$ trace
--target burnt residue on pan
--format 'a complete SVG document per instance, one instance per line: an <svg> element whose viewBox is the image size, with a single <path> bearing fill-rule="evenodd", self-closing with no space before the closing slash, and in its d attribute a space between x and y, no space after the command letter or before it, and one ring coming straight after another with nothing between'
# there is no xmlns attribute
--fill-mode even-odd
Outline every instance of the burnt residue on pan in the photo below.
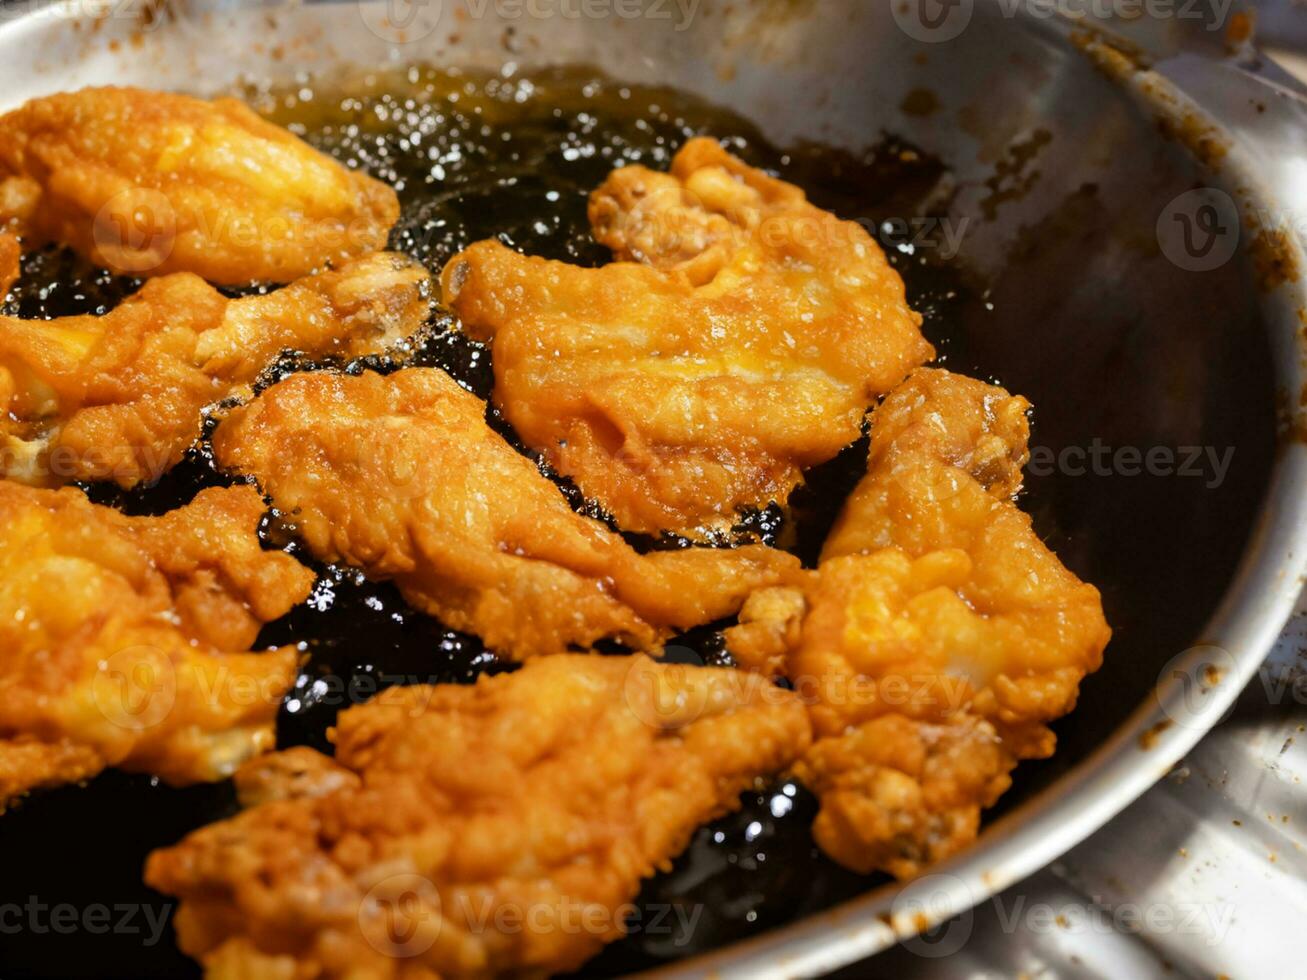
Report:
<svg viewBox="0 0 1307 980"><path fill-rule="evenodd" d="M1059 726L1065 749L1053 762L1022 767L1003 807L1015 806L1103 740L1148 691L1159 667L1188 643L1228 582L1266 479L1274 427L1263 334L1250 307L1238 301L1236 273L1203 282L1224 307L1157 273L1153 306L1115 305L1102 298L1118 268L1094 263L1113 240L1136 235L1088 188L1073 189L1062 208L1019 236L1008 270L983 287L912 232L911 222L946 200L950 177L942 163L891 137L858 154L817 146L776 149L743 118L671 90L623 85L577 69L493 77L416 68L240 94L326 151L397 186L404 211L390 243L438 271L452 254L493 235L527 252L587 265L608 260L586 225L586 197L614 167L633 161L663 169L688 136L707 133L729 141L732 150L804 187L815 202L878 232L947 367L1007 384L1035 402L1035 443L1057 450L1103 436L1114 443L1238 445L1237 462L1220 487L1147 477L1132 481L1059 473L1031 479L1025 502L1041 533L1079 574L1102 587L1116 635L1104 672L1086 682L1082 708ZM8 901L134 908L133 921L114 931L75 930L56 941L31 929L4 936L1 975L186 976L197 969L175 949L170 929L151 931L173 905L139 881L145 854L235 810L229 784L175 791L145 778L108 773L89 784L35 795L3 817L0 850ZM808 834L816 802L802 787L783 780L744 795L740 811L700 830L673 870L646 883L627 938L587 965L586 976L613 975L702 952L816 912L880 883L844 871L819 855ZM311 562L295 541L294 516L272 513L261 530L266 547L294 550L320 573L311 600L265 630L260 642L301 644L306 661L279 718L279 743L330 749L325 735L339 710L393 684L470 681L481 672L510 669L477 641L412 610L392 586ZM736 536L776 542L814 563L826 532L865 464L865 439L810 474L785 515L775 508L742 516ZM6 312L42 317L109 310L140 283L105 275L57 249L28 256ZM203 443L152 488L86 487L95 500L135 513L159 513L188 501L201 487L225 483ZM441 367L483 398L491 387L490 351L458 335L448 315L437 312L411 363ZM676 640L670 655L689 662L726 663L718 631L707 627ZM321 367L287 354L264 379ZM1151 321L1167 311L1207 310L1202 322ZM601 518L603 513L560 480L574 506ZM679 547L684 542L635 540L638 547ZM489 422L511 439L512 431L488 408ZM384 357L351 368L394 368Z"/></svg>

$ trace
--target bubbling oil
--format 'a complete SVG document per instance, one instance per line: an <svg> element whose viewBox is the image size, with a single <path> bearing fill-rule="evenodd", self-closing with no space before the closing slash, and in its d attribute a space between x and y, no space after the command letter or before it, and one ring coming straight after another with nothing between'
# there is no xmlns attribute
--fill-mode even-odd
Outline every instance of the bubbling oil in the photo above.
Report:
<svg viewBox="0 0 1307 980"><path fill-rule="evenodd" d="M915 149L889 138L858 154L821 146L775 147L746 118L673 89L623 84L583 68L483 73L417 66L239 91L257 110L350 167L364 170L396 187L403 209L389 246L417 258L436 276L451 257L477 240L496 238L527 253L593 267L610 259L589 233L587 197L615 167L636 163L665 170L679 147L692 136L711 134L739 156L804 188L815 203L877 231L888 218L916 215L939 199L945 168ZM740 811L701 829L671 871L647 882L628 936L586 967L587 976L628 972L704 951L809 914L870 887L819 855L808 832L817 804L793 782L780 781L744 794ZM339 710L394 684L468 682L484 672L512 669L473 637L453 632L408 606L393 585L369 582L356 571L316 565L297 543L293 519L272 511L260 532L266 547L289 550L320 573L310 600L264 630L259 644L299 644L306 661L278 717L279 746L306 744L330 752L326 735ZM89 785L34 797L23 806L31 819L44 811L56 827L91 805L132 828L128 838L140 856L177 838L179 825L196 827L230 814L230 794L173 791L145 779L111 774ZM789 547L811 564L840 506L865 467L865 439L810 475L784 515L776 507L742 516L732 540L754 539ZM140 287L139 281L110 275L57 248L29 255L4 312L38 319L80 313L102 314ZM958 269L886 241L888 258L906 279L911 303L926 316L926 334L948 358L968 367L953 312L972 295ZM84 487L93 499L131 513L162 513L188 502L200 488L232 482L215 468L205 437L158 485L127 491L104 484ZM492 352L460 334L452 315L438 310L405 363L439 367L484 399L490 394ZM671 655L701 663L728 663L717 623L675 640ZM48 874L48 866L1 847L18 880ZM322 366L287 353L270 370L262 383ZM138 881L115 877L100 888L115 897L147 891ZM162 974L188 968L167 945L152 951ZM559 480L574 507L604 519L603 511ZM383 356L344 366L349 370L391 370L398 365ZM688 546L681 539L632 539L641 548ZM525 452L506 423L489 407L488 421ZM95 957L90 953L74 972L95 975ZM153 832L148 814L172 814Z"/></svg>

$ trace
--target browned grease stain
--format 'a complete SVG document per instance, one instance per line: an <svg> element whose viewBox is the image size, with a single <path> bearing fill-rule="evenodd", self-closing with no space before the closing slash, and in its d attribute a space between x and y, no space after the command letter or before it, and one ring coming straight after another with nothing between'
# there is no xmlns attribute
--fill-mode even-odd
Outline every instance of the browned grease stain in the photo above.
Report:
<svg viewBox="0 0 1307 980"><path fill-rule="evenodd" d="M745 53L753 61L765 64L788 64L805 60L812 55L806 48L793 49L787 42L792 22L823 15L819 0L752 0L747 5L727 4L718 8L726 28L719 46L719 55L728 62L738 53ZM692 20L714 11L708 0L701 0L701 7L691 16Z"/></svg>
<svg viewBox="0 0 1307 980"><path fill-rule="evenodd" d="M1073 32L1070 38L1072 45L1086 55L1096 67L1114 81L1122 82L1138 71L1148 70L1149 60L1144 50L1118 38L1112 38L1090 29Z"/></svg>
<svg viewBox="0 0 1307 980"><path fill-rule="evenodd" d="M1281 230L1262 228L1257 230L1248 247L1254 264L1254 271L1258 287L1264 291L1269 292L1287 283L1298 281L1301 274L1296 253L1287 235Z"/></svg>
<svg viewBox="0 0 1307 980"><path fill-rule="evenodd" d="M1040 171L1028 169L1030 165L1044 148L1052 142L1052 133L1041 128L1032 132L1028 137L1014 141L1007 149L1004 157L997 162L994 173L984 182L989 192L979 203L986 220L995 221L998 207L1003 204L1021 199L1031 190L1040 177Z"/></svg>
<svg viewBox="0 0 1307 980"><path fill-rule="evenodd" d="M941 104L933 91L925 88L914 88L906 94L899 107L906 115L925 118L931 116L941 108Z"/></svg>
<svg viewBox="0 0 1307 980"><path fill-rule="evenodd" d="M1106 76L1119 84L1129 84L1140 75L1147 75L1137 81L1139 91L1159 103L1175 105L1175 97L1159 78L1151 74L1148 59L1143 51L1115 38L1110 40L1097 32L1083 31L1072 35L1071 41ZM1228 152L1229 144L1219 130L1197 112L1177 106L1174 113L1163 113L1158 116L1157 125L1162 134L1183 144L1209 169L1216 170Z"/></svg>
<svg viewBox="0 0 1307 980"><path fill-rule="evenodd" d="M1166 137L1181 143L1209 170L1217 173L1229 149L1229 142L1217 128L1194 111L1184 111L1177 116L1159 115L1157 121L1158 130ZM1145 86L1146 90L1159 94L1154 86Z"/></svg>
<svg viewBox="0 0 1307 980"><path fill-rule="evenodd" d="M1255 32L1256 22L1256 12L1248 10L1234 12L1231 16L1225 32L1225 41L1228 49L1235 52L1251 41Z"/></svg>
<svg viewBox="0 0 1307 980"><path fill-rule="evenodd" d="M163 23L173 23L179 18L172 0L147 0L139 6L138 17L141 31L151 31Z"/></svg>
<svg viewBox="0 0 1307 980"><path fill-rule="evenodd" d="M1162 104L1176 105L1176 112L1159 114L1156 125L1162 134L1182 144L1210 171L1218 173L1231 145L1218 128L1195 111L1178 106L1173 95L1156 78L1146 78L1139 82L1140 91ZM1254 221L1246 221L1251 233L1247 248L1253 262L1255 282L1260 290L1268 292L1302 278L1298 256L1287 236L1281 231L1260 226ZM1125 83L1148 67L1142 54L1116 42L1110 42L1092 31L1073 35L1072 41L1098 68L1114 81ZM1277 394L1278 442L1282 445L1307 442L1307 389L1306 385L1299 394L1295 408L1292 396L1282 391ZM1235 14L1226 35L1227 44L1241 45L1251 38L1255 25L1255 15ZM1307 332L1302 333L1302 345L1307 352Z"/></svg>
<svg viewBox="0 0 1307 980"><path fill-rule="evenodd" d="M1173 723L1170 719L1165 719L1156 723L1143 733L1138 739L1140 748L1146 751L1152 750L1156 745L1161 734L1172 727Z"/></svg>
<svg viewBox="0 0 1307 980"><path fill-rule="evenodd" d="M1296 444L1307 444L1307 387L1298 393L1296 402L1286 390L1280 388L1276 397L1277 439L1280 446L1285 447Z"/></svg>

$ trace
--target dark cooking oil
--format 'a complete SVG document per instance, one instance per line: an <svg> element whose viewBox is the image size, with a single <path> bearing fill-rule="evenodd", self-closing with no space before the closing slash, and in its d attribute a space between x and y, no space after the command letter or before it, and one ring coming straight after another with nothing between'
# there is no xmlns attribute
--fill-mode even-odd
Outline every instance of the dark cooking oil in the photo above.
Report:
<svg viewBox="0 0 1307 980"><path fill-rule="evenodd" d="M447 259L474 242L492 236L527 253L593 266L610 258L590 237L586 216L587 195L616 167L635 162L665 170L677 149L692 135L713 135L742 157L803 187L815 202L878 232L886 218L917 215L940 200L941 164L888 137L860 154L811 145L782 149L769 144L750 121L671 89L621 84L582 69L480 74L416 67L240 92L260 111L351 167L363 169L397 188L403 213L389 243L439 273ZM585 970L590 976L624 972L710 949L815 911L868 887L869 882L840 869L817 853L809 833L816 802L801 786L782 780L745 794L740 811L701 829L672 871L647 882L628 939L607 950ZM278 723L279 745L305 744L330 752L327 731L339 710L394 684L467 682L484 672L510 669L474 637L453 632L411 608L391 584L369 582L355 571L317 565L297 545L293 517L271 513L261 532L266 547L291 550L320 573L309 601L264 630L260 644L299 644L305 665L285 699ZM176 792L146 778L107 774L84 789L66 788L24 802L25 835L5 833L0 851L10 893L74 889L85 900L168 903L139 882L139 864L149 850L232 811L231 794L219 786ZM811 564L840 505L865 466L865 439L811 474L786 515L775 507L743 515L731 541L754 539L789 547ZM141 285L90 267L64 249L29 254L4 312L29 317L105 313ZM950 332L954 309L971 295L958 271L904 245L886 242L888 255L908 283L910 301L926 316L925 332L949 361L969 368L961 337ZM181 464L154 486L126 492L107 484L85 487L93 499L135 514L157 514L184 504L202 487L226 484L202 439ZM482 398L490 393L492 351L459 335L449 314L437 310L410 363L440 367ZM128 854L101 866L90 862L51 876L46 848L32 848L27 834L47 827L69 827L94 810L93 834ZM39 955L45 967L90 976L109 969L93 947L71 942L53 951L43 943ZM138 975L172 975L193 969L167 942L122 956ZM677 639L672 655L702 663L728 663L716 624ZM321 368L288 353L269 369L265 384L294 371ZM603 512L560 479L574 507L603 519ZM395 368L385 357L342 366L354 370ZM639 547L686 547L688 541L631 539ZM512 440L512 429L490 408L488 421ZM15 946L21 974L25 949Z"/></svg>

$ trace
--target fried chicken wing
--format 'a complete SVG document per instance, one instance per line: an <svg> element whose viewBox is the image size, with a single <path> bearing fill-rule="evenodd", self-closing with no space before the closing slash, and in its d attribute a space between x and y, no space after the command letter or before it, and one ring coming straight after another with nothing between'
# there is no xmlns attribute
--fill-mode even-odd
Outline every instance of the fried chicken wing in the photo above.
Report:
<svg viewBox="0 0 1307 980"><path fill-rule="evenodd" d="M200 432L204 407L243 391L281 351L289 349L315 356L352 357L384 350L421 327L429 311L430 278L413 261L393 253L378 253L346 263L338 270L307 277L277 291L230 300L197 277L183 272L153 280L108 314L39 321L0 317L0 409L0 475L34 485L54 486L76 480L112 480L126 487L153 481L178 462Z"/></svg>
<svg viewBox="0 0 1307 980"><path fill-rule="evenodd" d="M36 99L0 118L0 230L7 225L33 245L51 242L68 244L96 263L123 274L150 276L187 271L214 283L288 282L338 262L382 248L400 212L397 197L387 185L348 169L233 99L206 101L175 94L111 87L93 88Z"/></svg>
<svg viewBox="0 0 1307 980"><path fill-rule="evenodd" d="M617 171L595 195L590 209L596 235L624 259L595 270L523 256L495 242L480 242L450 261L443 273L443 297L473 338L493 341L496 401L525 443L607 508L624 529L653 533L669 529L694 536L731 527L740 509L785 502L806 468L827 460L858 437L866 407L934 353L918 331L922 319L907 306L903 283L864 228L809 205L800 190L748 168L709 140L694 140L679 153L669 176L634 166Z"/></svg>
<svg viewBox="0 0 1307 980"><path fill-rule="evenodd" d="M32 788L88 778L107 767L152 773L175 785L224 778L247 758L273 747L273 725L282 694L294 680L297 656L293 647L259 654L249 652L260 627L307 597L315 576L288 555L261 550L256 531L265 508L253 487L207 490L186 507L160 518L132 518L90 503L79 490L39 490L0 480L0 739L0 806Z"/></svg>
<svg viewBox="0 0 1307 980"><path fill-rule="evenodd" d="M212 443L221 466L255 477L281 510L290 513L309 548L320 559L362 567L372 578L393 578L409 602L453 628L478 633L490 647L520 659L614 638L647 649L673 629L683 629L735 614L752 590L777 583L798 569L793 557L760 545L731 550L697 548L640 555L597 520L574 513L557 487L485 423L485 405L440 370L418 368L389 375L318 373L291 376L232 414L216 431Z"/></svg>
<svg viewBox="0 0 1307 980"><path fill-rule="evenodd" d="M809 702L818 742L795 770L823 800L813 832L823 848L838 861L859 871L882 869L906 878L967 845L977 835L980 813L1008 788L1010 770L1022 759L1047 757L1056 743L1047 724L1073 709L1082 677L1098 668L1109 634L1098 591L1067 570L1034 533L1030 520L1013 502L1027 457L1027 402L998 388L944 371L919 369L874 412L868 469L828 540L818 569L801 589L765 589L747 603L727 645L743 664L764 672L785 673Z"/></svg>
<svg viewBox="0 0 1307 980"><path fill-rule="evenodd" d="M624 909L636 897L642 878L668 866L699 825L738 806L738 794L791 763L809 744L804 707L792 695L733 670L664 666L647 659L561 655L534 660L515 674L481 678L475 686L397 687L342 715L335 733L336 762L293 760L289 788L265 790L265 802L150 856L147 883L182 900L175 922L182 950L202 961L209 976L397 978L540 976L575 968L624 931ZM306 769L319 781L333 769L341 785L325 792L301 792ZM263 784L276 756L256 764Z"/></svg>

